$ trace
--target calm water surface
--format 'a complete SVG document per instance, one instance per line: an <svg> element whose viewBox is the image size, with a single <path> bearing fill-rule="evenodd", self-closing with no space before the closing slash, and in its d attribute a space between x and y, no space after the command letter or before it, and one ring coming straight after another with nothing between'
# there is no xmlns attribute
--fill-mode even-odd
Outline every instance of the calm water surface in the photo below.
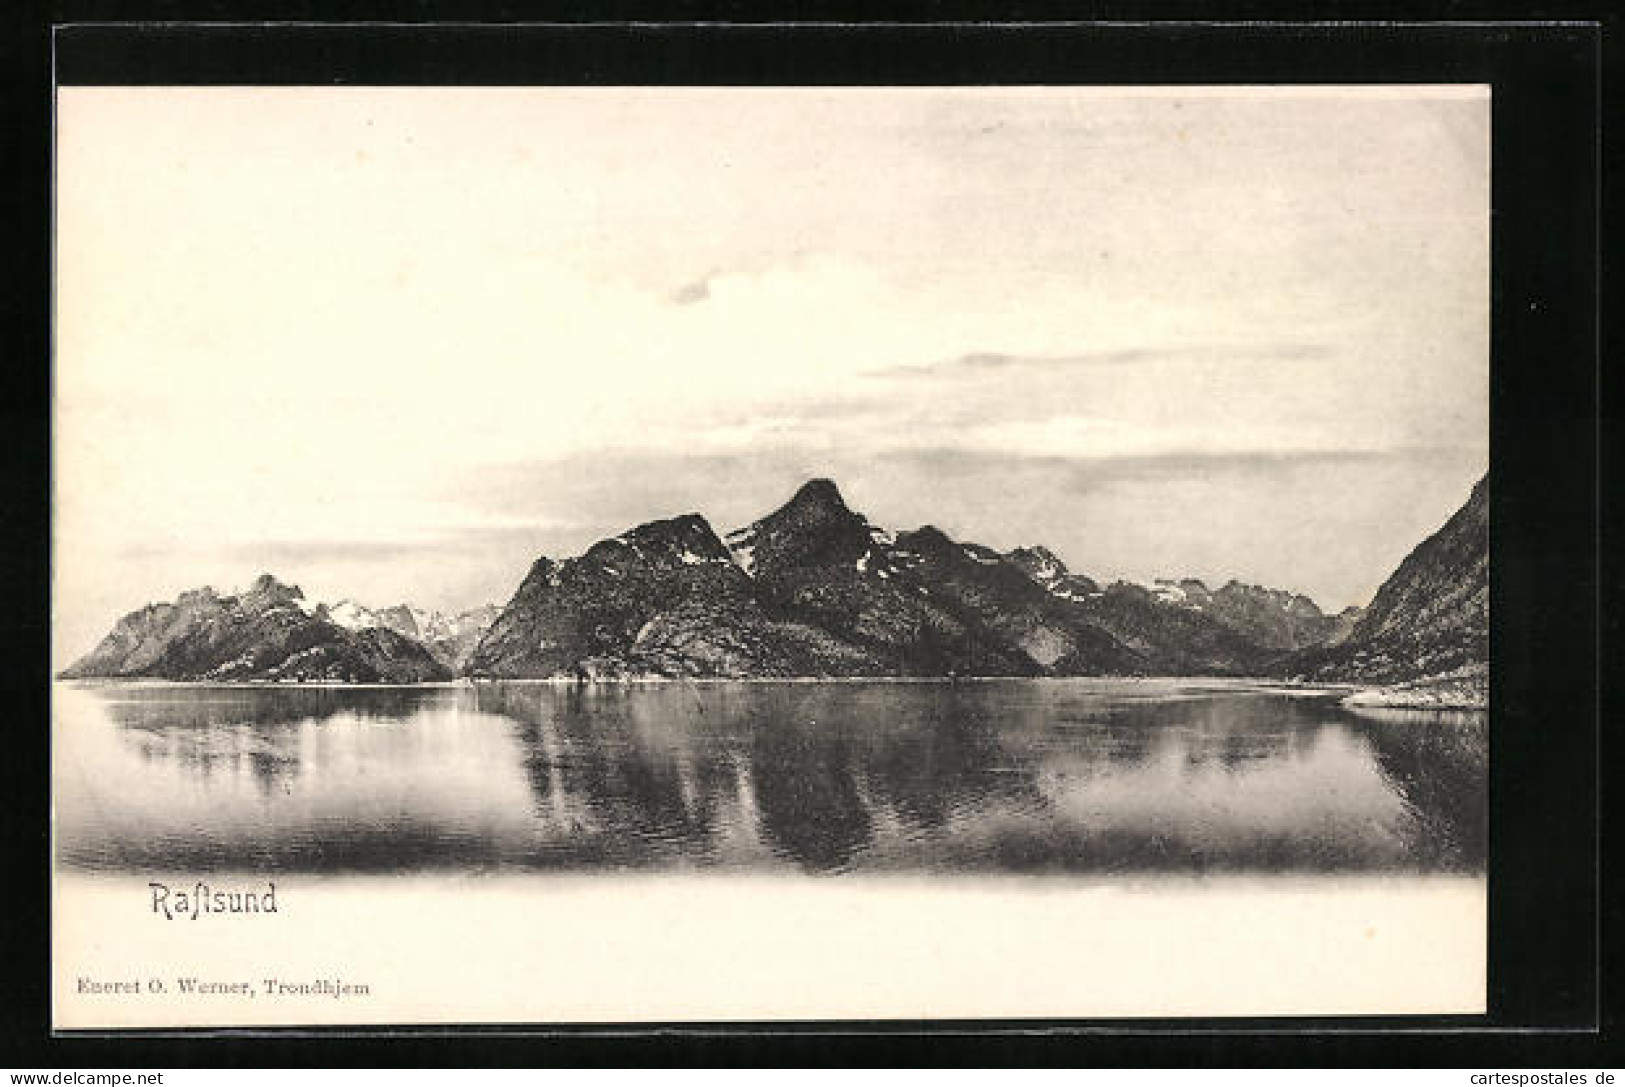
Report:
<svg viewBox="0 0 1625 1087"><path fill-rule="evenodd" d="M589 687L496 683L467 687L353 688L58 685L54 791L58 861L72 870L303 872L534 869L743 869L817 872L1482 872L1485 859L1486 736L1482 716L1431 711L1350 711L1334 700L1221 681L1020 680L988 683L677 684Z"/></svg>

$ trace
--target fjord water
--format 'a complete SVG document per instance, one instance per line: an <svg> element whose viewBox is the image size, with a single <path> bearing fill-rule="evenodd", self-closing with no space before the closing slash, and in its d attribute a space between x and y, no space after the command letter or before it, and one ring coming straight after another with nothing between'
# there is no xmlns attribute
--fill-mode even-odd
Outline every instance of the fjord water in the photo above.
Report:
<svg viewBox="0 0 1625 1087"><path fill-rule="evenodd" d="M1485 862L1486 732L1481 716L1433 711L1353 711L1331 696L1214 680L1016 680L960 683L683 683L587 686L523 683L382 688L60 684L53 768L57 860L64 869L112 873L191 872L335 873L534 870L965 874L1481 873Z"/></svg>

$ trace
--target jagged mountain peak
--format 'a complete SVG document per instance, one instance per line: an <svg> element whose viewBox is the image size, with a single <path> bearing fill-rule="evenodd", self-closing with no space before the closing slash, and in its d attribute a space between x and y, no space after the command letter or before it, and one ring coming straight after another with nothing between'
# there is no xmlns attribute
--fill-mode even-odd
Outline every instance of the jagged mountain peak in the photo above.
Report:
<svg viewBox="0 0 1625 1087"><path fill-rule="evenodd" d="M185 590L180 593L175 602L176 606L184 607L211 606L220 603L221 595L212 586L203 586L198 588Z"/></svg>
<svg viewBox="0 0 1625 1087"><path fill-rule="evenodd" d="M828 563L849 564L861 560L874 546L887 544L890 535L870 524L862 515L848 508L832 480L817 477L804 484L787 503L756 521L727 534L727 546L738 565L750 575L772 574L786 567Z"/></svg>
<svg viewBox="0 0 1625 1087"><path fill-rule="evenodd" d="M717 562L732 563L730 552L703 516L696 513L688 513L677 517L646 522L610 539L599 542L586 552L583 559L599 562L617 562L630 550L632 558L653 563L692 565Z"/></svg>
<svg viewBox="0 0 1625 1087"><path fill-rule="evenodd" d="M808 506L825 507L843 511L848 509L843 497L834 481L824 477L816 477L809 480L802 485L791 499L788 505L804 507Z"/></svg>
<svg viewBox="0 0 1625 1087"><path fill-rule="evenodd" d="M752 530L769 529L776 531L791 531L831 524L861 523L864 519L848 506L833 480L821 477L812 479L803 484L786 503L752 524L729 534L730 539L744 535Z"/></svg>
<svg viewBox="0 0 1625 1087"><path fill-rule="evenodd" d="M675 517L656 520L641 524L625 532L619 538L625 540L650 541L665 539L696 539L715 538L715 533L706 519L698 513L690 512Z"/></svg>
<svg viewBox="0 0 1625 1087"><path fill-rule="evenodd" d="M1031 545L1014 548L1004 556L1024 569L1031 575L1046 577L1061 576L1068 572L1065 563L1052 551L1043 545Z"/></svg>
<svg viewBox="0 0 1625 1087"><path fill-rule="evenodd" d="M1262 605L1271 605L1307 617L1320 618L1324 613L1311 598L1299 593L1253 584L1243 583L1233 578L1212 595L1222 601L1249 602Z"/></svg>
<svg viewBox="0 0 1625 1087"><path fill-rule="evenodd" d="M296 609L308 615L314 614L319 606L317 602L307 599L299 586L282 582L270 573L262 573L251 582L251 587L234 598L236 607L251 613L270 613L290 609ZM210 606L212 602L205 602L205 606Z"/></svg>
<svg viewBox="0 0 1625 1087"><path fill-rule="evenodd" d="M409 605L403 603L377 610L377 617L381 623L410 637L418 637L424 633L419 622L419 613ZM429 613L421 613L426 620Z"/></svg>
<svg viewBox="0 0 1625 1087"><path fill-rule="evenodd" d="M297 599L304 599L304 595L299 586L282 582L271 573L260 573L252 583L249 592L254 594L267 595Z"/></svg>
<svg viewBox="0 0 1625 1087"><path fill-rule="evenodd" d="M900 534L898 538L898 545L909 550L921 552L934 551L955 547L954 542L943 530L934 525L926 524L913 531Z"/></svg>
<svg viewBox="0 0 1625 1087"><path fill-rule="evenodd" d="M1085 575L1072 573L1063 561L1050 549L1040 544L1015 548L1002 557L1052 594L1065 600L1083 599L1098 591L1098 585Z"/></svg>

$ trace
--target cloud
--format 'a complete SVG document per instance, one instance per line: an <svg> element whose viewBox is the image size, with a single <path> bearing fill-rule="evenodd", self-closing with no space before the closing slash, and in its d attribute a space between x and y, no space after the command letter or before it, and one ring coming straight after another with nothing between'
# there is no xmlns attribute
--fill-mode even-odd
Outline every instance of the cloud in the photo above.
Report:
<svg viewBox="0 0 1625 1087"><path fill-rule="evenodd" d="M431 531L417 531L390 538L278 538L195 542L183 540L144 541L120 549L120 556L135 561L205 555L213 559L249 568L273 570L335 565L361 565L420 559L437 554L476 552L536 539L540 535L569 527L569 522L558 518L495 519L473 514L466 523L448 522Z"/></svg>
<svg viewBox="0 0 1625 1087"><path fill-rule="evenodd" d="M1138 350L1085 353L1057 356L1028 356L990 351L972 352L949 359L932 362L891 366L869 372L862 376L884 378L939 378L957 373L968 374L1020 370L1066 368L1091 365L1110 365L1142 361L1152 353Z"/></svg>
<svg viewBox="0 0 1625 1087"><path fill-rule="evenodd" d="M361 540L341 541L269 540L265 541L234 543L213 550L217 555L251 565L258 563L268 567L285 566L304 566L316 563L366 563L390 561L412 557L422 552L422 544L403 541Z"/></svg>
<svg viewBox="0 0 1625 1087"><path fill-rule="evenodd" d="M956 426L934 437L929 431L917 432L889 445L942 446L1026 456L1126 460L1171 456L1213 457L1234 456L1293 456L1379 451L1397 446L1374 443L1369 435L1352 440L1284 422L1241 426L1229 418L1182 420L1176 423L1126 420L1109 416L1053 412L1026 417L995 419Z"/></svg>
<svg viewBox="0 0 1625 1087"><path fill-rule="evenodd" d="M1217 479L1267 481L1308 469L1414 464L1436 458L1471 458L1477 451L1449 449L1166 452L1119 455L1059 456L943 446L881 451L846 449L776 449L749 454L677 453L629 449L486 466L459 482L456 496L472 510L524 509L538 513L540 526L526 537L554 557L577 553L595 541L651 519L698 511L720 534L747 523L785 501L804 480L815 477L833 478L853 506L894 527L908 527L913 516L932 520L937 506L984 507L985 516L958 521L958 528L973 538L997 537L1005 519L1004 506L1022 506L1032 496L1082 495L1111 487L1199 482ZM572 512L575 522L566 525L551 514Z"/></svg>
<svg viewBox="0 0 1625 1087"><path fill-rule="evenodd" d="M1175 451L1113 455L1094 454L1073 456L989 451L946 447L902 449L883 454L883 458L912 472L961 485L970 479L1001 480L1010 485L1035 485L1041 478L1043 487L1079 494L1110 486L1125 484L1207 481L1220 476L1278 477L1303 468L1426 461L1435 457L1474 456L1478 450L1411 448L1388 450L1350 449L1288 450Z"/></svg>
<svg viewBox="0 0 1625 1087"><path fill-rule="evenodd" d="M710 282L710 275L681 286L671 294L671 301L678 305L690 305L704 301L711 297Z"/></svg>
<svg viewBox="0 0 1625 1087"><path fill-rule="evenodd" d="M1019 372L1058 371L1081 367L1129 365L1162 361L1264 361L1279 362L1312 361L1330 357L1335 352L1329 345L1315 343L1278 342L1249 345L1189 345L1132 348L1051 355L1030 355L991 351L977 351L934 362L890 366L870 371L862 376L876 378L940 378L962 375L996 374L1013 376Z"/></svg>

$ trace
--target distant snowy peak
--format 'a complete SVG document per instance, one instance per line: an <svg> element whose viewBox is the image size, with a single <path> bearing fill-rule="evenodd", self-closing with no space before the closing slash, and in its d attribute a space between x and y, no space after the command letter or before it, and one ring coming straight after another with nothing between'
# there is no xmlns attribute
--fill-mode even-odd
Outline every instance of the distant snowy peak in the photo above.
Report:
<svg viewBox="0 0 1625 1087"><path fill-rule="evenodd" d="M500 609L495 605L484 605L450 615L439 612L424 612L419 609L412 610L420 631L431 639L458 639L481 633L494 620Z"/></svg>
<svg viewBox="0 0 1625 1087"><path fill-rule="evenodd" d="M307 614L322 617L346 630L387 629L430 645L478 637L496 616L498 607L489 605L450 614L406 604L383 608L372 608L347 598L331 604L304 600L296 601Z"/></svg>
<svg viewBox="0 0 1625 1087"><path fill-rule="evenodd" d="M374 611L352 601L346 599L330 605L315 604L312 611L325 606L328 620L348 630L357 630L385 626Z"/></svg>
<svg viewBox="0 0 1625 1087"><path fill-rule="evenodd" d="M1312 600L1302 594L1230 580L1217 590L1210 590L1203 580L1192 578L1159 578L1149 583L1125 583L1138 585L1165 605L1201 612L1262 646L1274 649L1291 650L1322 642L1331 636L1337 624L1336 618L1326 616Z"/></svg>
<svg viewBox="0 0 1625 1087"><path fill-rule="evenodd" d="M1156 596L1167 603L1180 604L1187 604L1189 595L1185 589L1175 581L1168 579L1156 579L1151 584L1144 586Z"/></svg>

